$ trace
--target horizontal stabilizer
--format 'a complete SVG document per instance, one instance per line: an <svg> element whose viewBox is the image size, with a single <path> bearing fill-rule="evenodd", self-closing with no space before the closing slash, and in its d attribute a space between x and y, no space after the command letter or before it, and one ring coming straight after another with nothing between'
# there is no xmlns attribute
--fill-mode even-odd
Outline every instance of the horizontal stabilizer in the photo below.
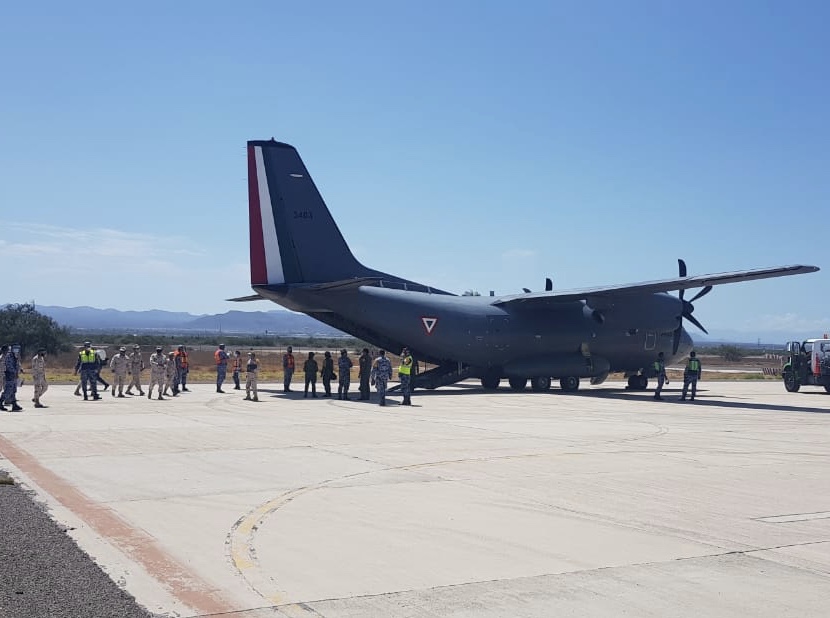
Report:
<svg viewBox="0 0 830 618"><path fill-rule="evenodd" d="M584 300L590 297L610 297L673 291L734 283L753 280L804 274L818 271L819 267L806 265L788 266L684 277L638 283L613 285L571 290L542 292L501 297L491 304L498 306L510 305L531 308L572 301Z"/></svg>
<svg viewBox="0 0 830 618"><path fill-rule="evenodd" d="M253 301L264 300L266 299L257 294L247 296L225 299L229 302L248 302Z"/></svg>

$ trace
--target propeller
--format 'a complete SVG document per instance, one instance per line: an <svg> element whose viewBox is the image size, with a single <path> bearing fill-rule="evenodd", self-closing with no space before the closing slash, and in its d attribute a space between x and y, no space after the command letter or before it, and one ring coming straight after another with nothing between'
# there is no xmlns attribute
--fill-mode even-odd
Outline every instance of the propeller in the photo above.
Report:
<svg viewBox="0 0 830 618"><path fill-rule="evenodd" d="M708 294L712 289L712 285L707 285L702 289L689 301L684 300L684 289L679 290L679 297L682 307L682 312L679 318L680 322L675 330L673 334L673 354L676 354L679 347L682 330L682 322L684 317L702 331L707 334L709 333L698 320L693 316L694 308L693 302ZM687 277L687 268L684 260L678 258L679 277Z"/></svg>

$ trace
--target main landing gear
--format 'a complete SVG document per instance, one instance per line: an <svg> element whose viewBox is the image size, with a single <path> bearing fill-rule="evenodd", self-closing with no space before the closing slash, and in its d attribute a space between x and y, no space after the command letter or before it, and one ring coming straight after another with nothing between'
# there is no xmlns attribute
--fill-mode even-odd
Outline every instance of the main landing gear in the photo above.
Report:
<svg viewBox="0 0 830 618"><path fill-rule="evenodd" d="M550 390L552 383L552 378L545 376L535 376L530 378L510 377L508 380L511 390L515 392L520 392L525 390L529 381L532 392L544 392ZM559 379L560 389L565 392L574 392L578 390L580 383L580 378L575 376L570 376ZM490 373L481 378L481 382L483 387L488 390L494 390L498 388L500 380L494 373Z"/></svg>
<svg viewBox="0 0 830 618"><path fill-rule="evenodd" d="M639 374L629 376L628 381L628 390L646 390L648 386L648 379L645 375Z"/></svg>

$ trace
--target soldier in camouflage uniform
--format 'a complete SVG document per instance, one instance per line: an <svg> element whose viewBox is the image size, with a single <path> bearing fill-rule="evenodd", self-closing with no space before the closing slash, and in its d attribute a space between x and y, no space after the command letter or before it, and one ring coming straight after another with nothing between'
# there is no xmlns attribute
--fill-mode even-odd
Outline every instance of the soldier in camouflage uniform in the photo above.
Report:
<svg viewBox="0 0 830 618"><path fill-rule="evenodd" d="M390 361L386 356L385 350L380 350L379 355L375 360L372 368L370 380L371 384L376 386L377 391L380 397L379 406L385 406L385 397L387 389L387 382L392 376L392 366Z"/></svg>
<svg viewBox="0 0 830 618"><path fill-rule="evenodd" d="M8 352L9 346L4 344L5 345L0 346L0 411L7 411L3 404L3 394L5 391L5 357Z"/></svg>
<svg viewBox="0 0 830 618"><path fill-rule="evenodd" d="M139 390L139 395L145 395L141 385L140 373L145 369L139 345L133 345L133 351L129 357L129 371L131 375L131 380L126 392L127 395L132 395L132 388L135 387Z"/></svg>
<svg viewBox="0 0 830 618"><path fill-rule="evenodd" d="M164 354L162 347L157 347L155 354L151 355L149 361L151 373L148 390L148 398L152 398L153 387L158 384L158 399L163 400L162 392L164 387L167 360Z"/></svg>
<svg viewBox="0 0 830 618"><path fill-rule="evenodd" d="M164 395L168 395L168 391L172 393L172 396L178 396L178 378L176 364L175 352L169 352L165 368L165 376Z"/></svg>
<svg viewBox="0 0 830 618"><path fill-rule="evenodd" d="M249 352L246 367L246 395L245 400L258 401L258 364L259 364L254 352Z"/></svg>
<svg viewBox="0 0 830 618"><path fill-rule="evenodd" d="M48 387L45 370L46 366L45 358L46 350L41 348L32 360L32 374L34 385L34 395L33 400L35 408L43 408L48 407L41 403L40 399L46 391Z"/></svg>
<svg viewBox="0 0 830 618"><path fill-rule="evenodd" d="M22 407L18 403L16 399L16 394L20 369L20 364L19 360L20 348L17 344L11 346L6 352L3 359L4 379L4 387L2 397L0 400L0 409L4 409L2 403L11 404L11 411L22 411Z"/></svg>
<svg viewBox="0 0 830 618"><path fill-rule="evenodd" d="M122 397L121 398L125 397L123 390L124 386L129 370L130 360L126 353L126 347L120 347L118 353L111 358L110 365L110 369L114 372L114 377L112 387L112 396ZM119 392L116 394L116 389Z"/></svg>

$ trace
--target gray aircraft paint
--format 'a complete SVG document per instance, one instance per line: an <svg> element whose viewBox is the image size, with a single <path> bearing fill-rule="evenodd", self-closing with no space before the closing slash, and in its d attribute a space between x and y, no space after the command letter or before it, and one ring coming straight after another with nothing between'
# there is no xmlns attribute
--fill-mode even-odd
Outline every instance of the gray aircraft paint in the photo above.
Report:
<svg viewBox="0 0 830 618"><path fill-rule="evenodd" d="M635 374L651 364L659 351L669 360L683 356L691 349L692 340L681 324L681 314L689 316L694 306L667 292L743 281L818 271L814 266L791 266L564 291L550 291L498 297L459 296L363 266L352 254L294 146L274 141L249 141L249 182L252 287L257 294L237 300L269 299L292 310L299 311L379 347L397 352L406 344L418 358L448 368L466 366L468 375L507 377L593 377L601 380L610 370ZM674 331L680 333L677 354L672 353ZM257 274L267 269L267 284ZM590 352L590 363L582 352L587 348Z"/></svg>

